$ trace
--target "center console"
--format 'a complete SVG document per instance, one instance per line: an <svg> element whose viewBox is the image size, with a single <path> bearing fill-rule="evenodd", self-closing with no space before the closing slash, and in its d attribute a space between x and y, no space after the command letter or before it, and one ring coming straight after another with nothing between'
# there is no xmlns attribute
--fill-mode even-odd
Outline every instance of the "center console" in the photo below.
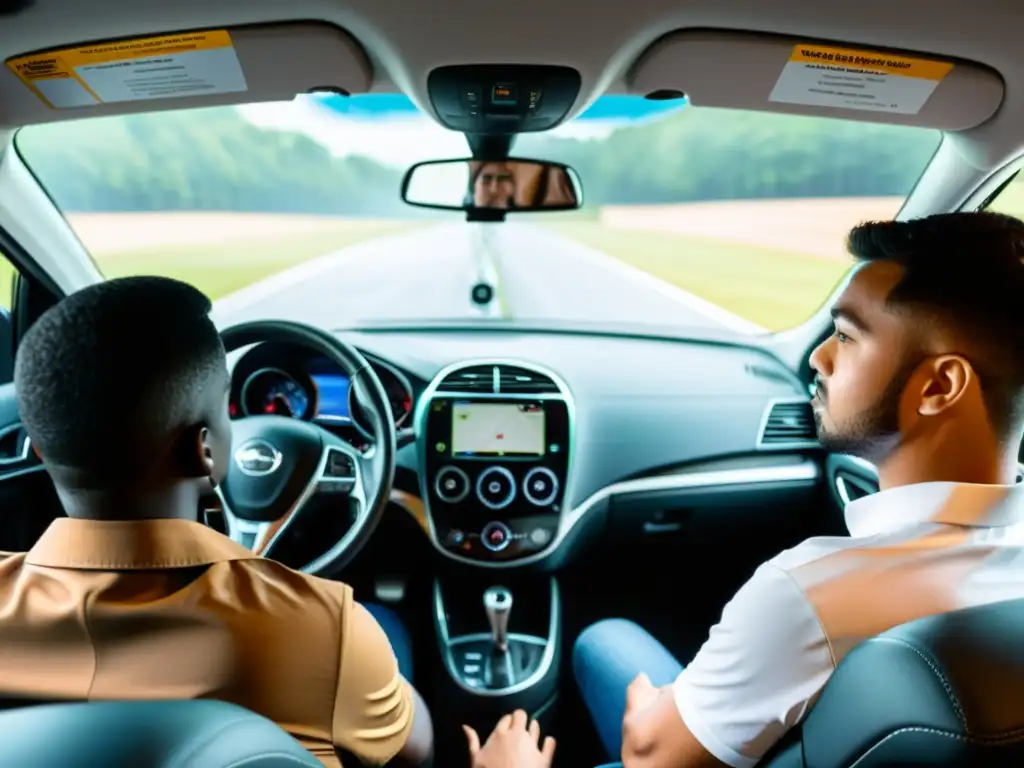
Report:
<svg viewBox="0 0 1024 768"><path fill-rule="evenodd" d="M435 625L439 647L447 674L446 706L470 711L492 719L516 708L522 708L535 715L551 708L558 690L561 619L560 599L557 580L530 578L489 585L436 581L434 587Z"/></svg>
<svg viewBox="0 0 1024 768"><path fill-rule="evenodd" d="M541 553L553 543L559 530L572 449L572 405L569 392L554 374L531 367L499 361L473 364L442 371L426 390L419 405L417 431L422 466L420 475L425 509L435 546L454 559L489 565L515 565L516 561Z"/></svg>

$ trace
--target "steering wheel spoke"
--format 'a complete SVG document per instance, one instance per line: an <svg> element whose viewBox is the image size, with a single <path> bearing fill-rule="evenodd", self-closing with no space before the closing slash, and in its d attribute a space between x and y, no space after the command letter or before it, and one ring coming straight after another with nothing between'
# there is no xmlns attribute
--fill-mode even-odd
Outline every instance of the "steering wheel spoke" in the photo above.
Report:
<svg viewBox="0 0 1024 768"><path fill-rule="evenodd" d="M357 527L364 523L368 512L366 492L363 483L369 469L366 457L353 447L331 435L334 441L324 445L322 456L315 473L296 501L281 517L271 521L254 521L241 518L232 511L222 491L219 495L228 533L233 540L261 556L271 557L273 549L293 522L299 518L307 505L319 496L344 497L354 502L356 511L353 527Z"/></svg>

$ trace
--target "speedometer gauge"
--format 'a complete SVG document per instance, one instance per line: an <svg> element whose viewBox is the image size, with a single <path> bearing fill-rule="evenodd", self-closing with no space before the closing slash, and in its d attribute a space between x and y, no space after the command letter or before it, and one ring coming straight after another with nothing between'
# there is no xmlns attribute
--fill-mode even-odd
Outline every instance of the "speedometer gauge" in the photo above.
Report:
<svg viewBox="0 0 1024 768"><path fill-rule="evenodd" d="M266 368L257 371L250 375L242 386L241 397L242 410L247 415L272 414L302 419L307 417L312 408L313 400L309 392L294 378L284 371L274 368Z"/></svg>

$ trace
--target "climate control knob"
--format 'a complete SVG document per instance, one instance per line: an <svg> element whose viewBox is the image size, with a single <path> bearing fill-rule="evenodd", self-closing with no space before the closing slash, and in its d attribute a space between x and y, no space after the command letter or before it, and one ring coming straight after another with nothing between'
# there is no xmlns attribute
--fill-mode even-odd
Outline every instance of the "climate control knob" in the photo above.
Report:
<svg viewBox="0 0 1024 768"><path fill-rule="evenodd" d="M551 505L557 497L559 489L559 483L556 474L550 469L546 467L534 467L526 475L523 481L523 494L528 501L538 507L545 507Z"/></svg>
<svg viewBox="0 0 1024 768"><path fill-rule="evenodd" d="M435 477L434 490L440 500L449 504L456 504L465 499L470 490L470 482L466 473L458 467L449 465L440 469Z"/></svg>
<svg viewBox="0 0 1024 768"><path fill-rule="evenodd" d="M493 510L499 510L508 506L515 498L517 489L514 476L507 468L499 466L493 466L486 469L478 476L476 484L476 493L479 500L486 508Z"/></svg>

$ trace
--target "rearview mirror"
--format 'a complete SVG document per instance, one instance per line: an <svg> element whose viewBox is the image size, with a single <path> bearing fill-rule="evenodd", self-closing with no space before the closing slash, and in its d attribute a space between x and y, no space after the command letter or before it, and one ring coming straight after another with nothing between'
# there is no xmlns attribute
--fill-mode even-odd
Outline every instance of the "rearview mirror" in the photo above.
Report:
<svg viewBox="0 0 1024 768"><path fill-rule="evenodd" d="M578 209L582 203L582 190L577 173L567 165L535 160L511 159L492 161L468 159L421 162L411 167L403 180L402 200L411 205L442 210L519 212L561 211Z"/></svg>

